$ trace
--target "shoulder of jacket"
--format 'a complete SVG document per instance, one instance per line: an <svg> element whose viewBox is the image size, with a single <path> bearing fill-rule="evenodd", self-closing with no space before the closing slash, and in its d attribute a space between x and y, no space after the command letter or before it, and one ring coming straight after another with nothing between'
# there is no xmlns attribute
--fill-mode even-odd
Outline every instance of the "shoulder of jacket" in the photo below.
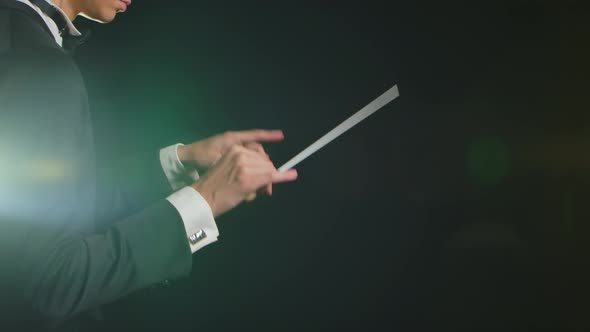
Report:
<svg viewBox="0 0 590 332"><path fill-rule="evenodd" d="M32 47L39 46L60 48L55 42L50 30L39 14L29 6L20 2L13 0L0 0L0 54L21 46L26 47Z"/></svg>

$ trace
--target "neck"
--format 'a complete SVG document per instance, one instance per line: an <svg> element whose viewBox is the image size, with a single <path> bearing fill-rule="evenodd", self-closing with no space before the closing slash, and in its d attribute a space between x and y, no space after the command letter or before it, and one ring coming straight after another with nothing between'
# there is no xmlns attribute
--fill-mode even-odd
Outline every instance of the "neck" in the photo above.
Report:
<svg viewBox="0 0 590 332"><path fill-rule="evenodd" d="M56 6L60 8L68 17L72 22L78 15L81 11L79 10L78 9L76 5L76 1L72 0L52 0L51 2Z"/></svg>

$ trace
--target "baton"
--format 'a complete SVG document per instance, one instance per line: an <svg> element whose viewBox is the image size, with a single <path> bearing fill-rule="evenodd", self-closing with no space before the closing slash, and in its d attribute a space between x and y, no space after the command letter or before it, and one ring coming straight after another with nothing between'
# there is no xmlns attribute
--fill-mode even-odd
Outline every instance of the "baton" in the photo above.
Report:
<svg viewBox="0 0 590 332"><path fill-rule="evenodd" d="M278 171L285 172L298 164L314 153L359 123L388 104L399 97L399 92L397 84L363 108L313 143L279 168ZM247 201L253 201L256 197L256 193L250 193L246 198Z"/></svg>

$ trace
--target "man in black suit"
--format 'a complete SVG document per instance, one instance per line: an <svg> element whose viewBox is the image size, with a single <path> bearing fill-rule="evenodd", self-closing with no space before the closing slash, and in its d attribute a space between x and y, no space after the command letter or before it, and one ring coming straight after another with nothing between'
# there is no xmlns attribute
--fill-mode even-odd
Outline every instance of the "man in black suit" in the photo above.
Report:
<svg viewBox="0 0 590 332"><path fill-rule="evenodd" d="M0 184L0 303L0 324L31 328L44 327L80 329L100 318L99 307L134 291L172 279L186 276L191 270L191 254L217 239L218 233L214 218L253 196L257 192L272 194L271 184L296 180L296 171L278 172L259 142L282 140L282 132L262 130L229 132L187 145L180 144L127 159L106 171L97 172L86 90L79 69L61 46L76 44L70 40L82 37L71 21L79 14L103 22L112 21L117 12L125 11L130 4L128 0L0 0ZM195 170L207 170L202 177Z"/></svg>

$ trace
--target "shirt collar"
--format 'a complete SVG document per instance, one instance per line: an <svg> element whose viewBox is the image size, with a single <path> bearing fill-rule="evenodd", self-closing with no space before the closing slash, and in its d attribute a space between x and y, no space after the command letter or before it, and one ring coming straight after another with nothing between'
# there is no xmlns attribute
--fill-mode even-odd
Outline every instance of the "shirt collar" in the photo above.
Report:
<svg viewBox="0 0 590 332"><path fill-rule="evenodd" d="M56 9L62 16L66 22L68 30L68 33L73 36L80 36L82 35L80 31L75 27L73 23L66 14L62 10L62 9L57 6L50 0L46 0L46 2L47 2L54 6Z"/></svg>
<svg viewBox="0 0 590 332"><path fill-rule="evenodd" d="M61 46L63 45L63 39L59 32L59 29L56 22L54 22L52 18L47 15L36 6L28 0L15 0L27 5L37 12L43 20L47 25L55 40L58 45ZM56 6L49 0L44 0L48 3L54 7L58 13L58 14L62 16L66 23L67 29L67 33L73 36L81 36L80 31L74 26L72 22L67 16L60 8Z"/></svg>

